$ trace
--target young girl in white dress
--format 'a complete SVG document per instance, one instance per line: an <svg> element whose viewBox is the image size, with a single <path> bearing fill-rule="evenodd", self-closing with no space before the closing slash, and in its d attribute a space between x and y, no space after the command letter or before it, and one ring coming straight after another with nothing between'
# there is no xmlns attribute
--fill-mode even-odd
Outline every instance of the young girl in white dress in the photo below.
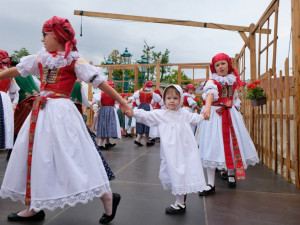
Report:
<svg viewBox="0 0 300 225"><path fill-rule="evenodd" d="M224 53L220 53L213 57L210 67L212 73L211 77L204 86L202 97L204 101L203 107L201 112L206 120L197 127L196 138L198 143L202 159L203 167L207 168L208 185L209 189L199 193L202 197L215 191L215 172L216 168L220 170L224 168L228 170L228 185L232 188L236 187L236 179L245 179L245 169L250 165L255 165L259 160L255 147L247 130L244 124L242 116L239 111L241 101L238 97L238 90L241 85L241 81L235 68L233 68L230 57Z"/></svg>
<svg viewBox="0 0 300 225"><path fill-rule="evenodd" d="M172 194L176 196L176 202L165 209L167 214L180 214L185 213L186 209L185 200L186 194L195 193L202 191L206 188L206 184L202 166L200 153L198 149L196 141L191 129L191 125L197 125L204 120L203 115L192 113L182 109L183 95L183 91L179 85L168 85L163 93L164 109L158 109L151 111L146 111L142 109L134 109L134 116L138 122L142 122L148 126L157 126L160 134L161 158L161 162L159 176L164 189L171 189Z"/></svg>
<svg viewBox="0 0 300 225"><path fill-rule="evenodd" d="M91 83L117 100L123 106L123 110L128 116L132 116L132 110L114 89L106 84L102 71L86 62L78 53L76 47L75 32L67 19L54 16L43 24L43 36L42 40L46 49L35 55L24 56L16 68L11 68L0 73L0 79L15 77L20 75L25 77L29 74L39 74L41 78L40 94L33 104L33 109L21 128L13 149L4 177L0 192L0 198L10 198L15 201L19 200L28 205L26 209L18 213L13 213L8 216L9 221L35 221L44 219L45 215L43 209L53 210L59 207L74 206L78 203L86 203L96 197L101 198L105 212L98 222L107 223L114 219L121 195L111 192L109 181L101 159L87 130L83 118L70 98L71 92L77 78L87 83Z"/></svg>

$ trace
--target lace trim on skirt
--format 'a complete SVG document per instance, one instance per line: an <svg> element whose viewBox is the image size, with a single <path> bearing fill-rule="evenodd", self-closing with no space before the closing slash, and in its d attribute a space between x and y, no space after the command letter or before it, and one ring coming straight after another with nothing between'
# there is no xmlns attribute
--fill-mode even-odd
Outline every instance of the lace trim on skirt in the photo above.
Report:
<svg viewBox="0 0 300 225"><path fill-rule="evenodd" d="M171 189L173 195L183 195L191 193L197 193L203 191L205 189L206 185L205 181L202 182L204 183L193 184L195 185L178 186L172 186L172 184L170 183L162 183L164 189L167 190Z"/></svg>
<svg viewBox="0 0 300 225"><path fill-rule="evenodd" d="M35 211L39 211L43 209L47 209L51 211L55 210L57 208L63 208L67 205L74 207L77 203L82 203L86 204L87 203L95 197L99 197L99 198L105 194L111 192L110 186L108 182L107 184L104 185L88 191L77 194L62 198L46 200L31 200L30 210L31 208ZM25 203L25 194L18 193L5 189L2 188L0 191L0 197L3 198L9 198L14 201L21 201L24 205Z"/></svg>
<svg viewBox="0 0 300 225"><path fill-rule="evenodd" d="M226 169L227 167L226 168L226 163L224 162L217 162L205 160L202 159L202 163L203 167L208 168L216 168L220 170L222 169ZM243 160L244 169L248 169L246 168L250 165L253 166L258 163L259 163L259 159L258 156L255 156L255 157L248 159L245 161Z"/></svg>

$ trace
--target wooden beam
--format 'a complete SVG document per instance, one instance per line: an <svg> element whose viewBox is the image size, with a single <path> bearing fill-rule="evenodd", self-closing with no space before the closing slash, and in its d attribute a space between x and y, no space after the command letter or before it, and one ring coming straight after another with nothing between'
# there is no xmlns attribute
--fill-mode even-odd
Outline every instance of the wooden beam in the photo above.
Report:
<svg viewBox="0 0 300 225"><path fill-rule="evenodd" d="M135 21L146 22L155 23L166 24L175 25L188 26L197 27L208 28L226 30L235 31L248 32L252 31L250 27L249 27L230 25L211 23L192 21L184 20L170 19L151 17L135 16L131 15L117 14L98 12L94 12L78 10L74 10L74 15L93 17L107 18L123 20ZM265 34L270 34L272 30L262 29L261 32Z"/></svg>

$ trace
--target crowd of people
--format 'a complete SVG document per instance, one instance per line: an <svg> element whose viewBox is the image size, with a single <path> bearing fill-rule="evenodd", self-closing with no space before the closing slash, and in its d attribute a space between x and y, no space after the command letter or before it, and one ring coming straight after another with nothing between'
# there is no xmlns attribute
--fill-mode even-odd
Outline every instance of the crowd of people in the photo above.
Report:
<svg viewBox="0 0 300 225"><path fill-rule="evenodd" d="M255 165L259 160L256 150L244 124L242 116L239 111L240 103L238 92L242 82L228 55L220 53L213 57L211 64L211 77L203 86L203 107L199 108L194 93L196 87L192 84L185 85L184 91L178 84L169 84L161 93L158 87L154 90L153 81L146 81L141 89L130 95L117 93L114 88L114 83L106 80L101 68L93 66L86 62L78 52L76 46L75 32L67 19L54 16L45 22L42 29L44 48L36 54L23 57L16 66L10 66L11 59L6 51L0 49L0 150L9 149L8 163L0 191L0 197L23 202L27 207L22 211L8 215L8 221L34 221L43 220L45 216L44 209L52 210L87 202L95 198L101 198L105 212L98 221L104 225L114 219L121 198L120 194L111 192L110 181L115 177L101 152L110 149L116 145L111 139L125 137L134 138L132 144L139 147L155 145L155 140L160 139L161 162L159 176L163 189L170 190L175 197L175 202L165 209L166 214L182 214L186 212L186 198L188 194L197 193L201 196L206 196L215 192L215 173L216 169L226 174L229 187L236 188L236 180L245 179L245 171L249 165ZM95 113L92 131L87 128L83 118L82 106L93 108ZM92 101L88 101L82 89L81 81L92 84L94 88L99 88L102 92L94 95ZM207 174L207 181L205 177L205 169Z"/></svg>

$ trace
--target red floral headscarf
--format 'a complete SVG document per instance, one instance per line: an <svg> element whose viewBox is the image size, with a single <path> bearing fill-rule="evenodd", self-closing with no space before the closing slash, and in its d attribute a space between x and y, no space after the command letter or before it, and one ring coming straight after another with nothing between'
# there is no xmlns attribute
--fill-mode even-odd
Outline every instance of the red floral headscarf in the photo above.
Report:
<svg viewBox="0 0 300 225"><path fill-rule="evenodd" d="M53 32L55 36L59 43L65 46L65 58L67 57L71 50L73 51L77 51L76 45L75 32L70 23L67 19L55 16L45 22L43 26L42 32Z"/></svg>
<svg viewBox="0 0 300 225"><path fill-rule="evenodd" d="M143 90L145 90L145 88L150 88L154 86L154 85L152 81L146 81L143 86Z"/></svg>
<svg viewBox="0 0 300 225"><path fill-rule="evenodd" d="M7 52L8 51L2 50L0 50L0 69L3 69L3 66L1 65L10 65L11 63L11 58ZM10 60L6 63L1 63L2 59L3 61L4 59L8 59Z"/></svg>
<svg viewBox="0 0 300 225"><path fill-rule="evenodd" d="M192 84L187 84L185 88L185 90L187 93L189 89L191 89L195 90L195 86Z"/></svg>
<svg viewBox="0 0 300 225"><path fill-rule="evenodd" d="M237 86L238 90L242 85L242 81L241 83L240 77L237 71L232 65L231 58L227 55L223 53L220 53L216 55L212 58L212 63L210 63L210 67L211 73L216 73L215 66L214 68L215 63L222 60L226 60L228 63L228 74L234 73L235 77L236 75L236 80L238 87Z"/></svg>

